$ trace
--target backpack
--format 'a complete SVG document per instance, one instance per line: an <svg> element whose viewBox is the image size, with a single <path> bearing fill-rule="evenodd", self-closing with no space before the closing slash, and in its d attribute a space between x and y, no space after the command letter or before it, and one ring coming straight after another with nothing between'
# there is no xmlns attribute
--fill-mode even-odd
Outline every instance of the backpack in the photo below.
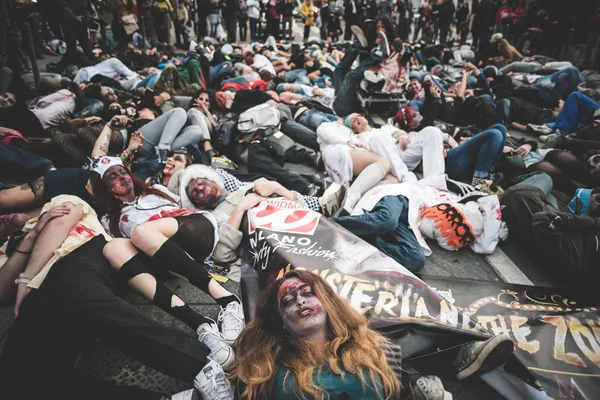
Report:
<svg viewBox="0 0 600 400"><path fill-rule="evenodd" d="M241 133L254 133L259 130L273 127L280 128L281 118L279 111L275 108L265 103L253 107L240 114L237 127Z"/></svg>

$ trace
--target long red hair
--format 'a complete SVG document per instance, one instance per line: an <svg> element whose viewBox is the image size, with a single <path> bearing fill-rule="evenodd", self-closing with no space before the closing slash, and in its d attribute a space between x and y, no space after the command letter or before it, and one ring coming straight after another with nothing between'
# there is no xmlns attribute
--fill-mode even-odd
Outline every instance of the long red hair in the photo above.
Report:
<svg viewBox="0 0 600 400"><path fill-rule="evenodd" d="M110 233L115 237L122 237L119 225L123 204L110 193L104 182L99 174L95 173L90 179L93 191L93 195L96 200L97 208L100 213L108 217ZM154 195L174 203L176 202L170 196L159 190L151 187L142 180L135 176L128 167L124 166L125 169L130 176L134 187L134 192L137 197L148 195Z"/></svg>

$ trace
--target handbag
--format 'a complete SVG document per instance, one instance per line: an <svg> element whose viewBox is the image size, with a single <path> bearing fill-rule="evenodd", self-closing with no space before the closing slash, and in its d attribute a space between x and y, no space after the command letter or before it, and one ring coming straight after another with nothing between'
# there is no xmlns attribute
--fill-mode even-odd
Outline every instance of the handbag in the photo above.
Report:
<svg viewBox="0 0 600 400"><path fill-rule="evenodd" d="M127 35L131 35L139 30L139 28L135 14L129 14L122 17L121 18L121 23L124 29L124 30Z"/></svg>
<svg viewBox="0 0 600 400"><path fill-rule="evenodd" d="M271 152L271 154L275 155L279 158L283 158L286 152L296 144L293 140L284 134L276 127L271 127L261 131L261 142L265 148Z"/></svg>

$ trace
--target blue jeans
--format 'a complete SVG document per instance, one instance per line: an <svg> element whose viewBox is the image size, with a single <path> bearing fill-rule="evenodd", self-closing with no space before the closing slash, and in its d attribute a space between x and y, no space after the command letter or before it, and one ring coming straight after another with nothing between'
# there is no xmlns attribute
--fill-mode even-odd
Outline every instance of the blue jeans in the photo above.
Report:
<svg viewBox="0 0 600 400"><path fill-rule="evenodd" d="M72 116L75 118L84 118L92 116L98 116L103 110L104 106L102 101L97 99L92 99L85 97L83 99L83 108L77 113Z"/></svg>
<svg viewBox="0 0 600 400"><path fill-rule="evenodd" d="M333 108L337 115L344 116L356 111L358 107L356 94L359 88L360 83L364 76L364 72L375 65L378 65L382 58L370 52L367 59L361 62L357 68L351 70L352 65L359 54L359 48L353 43L347 50L343 58L335 69L334 74L334 85L336 97L333 104Z"/></svg>
<svg viewBox="0 0 600 400"><path fill-rule="evenodd" d="M527 185L534 186L538 188L543 191L546 197L547 201L555 207L558 208L557 199L551 194L553 187L553 182L551 177L547 174L543 172L531 172L533 173L524 174L517 177L518 183L514 186L521 185Z"/></svg>
<svg viewBox="0 0 600 400"><path fill-rule="evenodd" d="M217 30L219 23L211 23L210 26L210 35L208 35L212 38L217 38Z"/></svg>
<svg viewBox="0 0 600 400"><path fill-rule="evenodd" d="M136 89L142 87L150 89L153 89L162 74L159 72L154 72L146 77L136 84L134 88Z"/></svg>
<svg viewBox="0 0 600 400"><path fill-rule="evenodd" d="M400 195L396 196L384 196L369 213L354 216L334 217L330 219L377 248L412 272L417 272L425 266L425 256L422 248L409 225L408 218L409 201L406 197Z"/></svg>
<svg viewBox="0 0 600 400"><path fill-rule="evenodd" d="M582 75L576 67L568 67L558 71L546 77L540 78L531 88L525 89L536 92L542 98L551 101L557 101L564 98L568 94L575 92L580 84L584 82Z"/></svg>
<svg viewBox="0 0 600 400"><path fill-rule="evenodd" d="M591 119L595 111L600 109L600 105L587 96L580 92L574 92L569 95L555 122L546 124L551 128L560 130L563 134L568 134L576 130L583 128Z"/></svg>
<svg viewBox="0 0 600 400"><path fill-rule="evenodd" d="M485 131L480 133L457 147L448 151L445 161L446 172L451 178L461 180L469 179L472 177L482 179L487 178L500 158L504 147L507 135L507 131L506 127L500 124L495 124Z"/></svg>
<svg viewBox="0 0 600 400"><path fill-rule="evenodd" d="M7 178L17 179L19 184L26 181L32 181L42 176L53 165L50 161L35 154L4 142L0 142L0 164L2 167L0 174L0 180ZM0 189L2 189L1 184Z"/></svg>
<svg viewBox="0 0 600 400"><path fill-rule="evenodd" d="M209 73L209 82L211 82L222 74L223 74L227 73L233 69L233 66L231 62L227 61L210 68Z"/></svg>
<svg viewBox="0 0 600 400"><path fill-rule="evenodd" d="M340 117L330 114L325 113L315 110L308 110L301 115L298 119L298 122L316 132L318 126L323 123L330 122L335 122L341 119Z"/></svg>
<svg viewBox="0 0 600 400"><path fill-rule="evenodd" d="M285 83L293 83L307 85L311 85L311 80L307 77L308 73L305 69L294 69L285 73L283 79Z"/></svg>
<svg viewBox="0 0 600 400"><path fill-rule="evenodd" d="M222 85L226 84L227 83L235 83L240 85L244 85L248 83L249 82L245 77L241 76L240 77L236 77L228 79L222 81Z"/></svg>

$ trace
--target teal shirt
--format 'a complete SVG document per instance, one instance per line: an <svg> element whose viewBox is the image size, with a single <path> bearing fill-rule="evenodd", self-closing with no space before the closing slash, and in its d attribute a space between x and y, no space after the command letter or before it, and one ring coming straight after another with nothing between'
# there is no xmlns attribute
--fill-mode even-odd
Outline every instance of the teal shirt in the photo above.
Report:
<svg viewBox="0 0 600 400"><path fill-rule="evenodd" d="M313 375L313 380L317 386L325 390L329 395L329 400L356 400L360 399L369 400L379 400L383 397L377 394L367 372L363 370L363 375L367 384L364 388L359 376L354 374L345 373L344 378L332 372L328 366L323 366L320 370L316 369ZM294 394L294 388L296 384L296 380L294 375L290 374L283 384L287 369L283 367L279 367L276 373L273 387L272 400L297 400L298 397ZM381 385L378 380L376 386L380 393L383 393Z"/></svg>

